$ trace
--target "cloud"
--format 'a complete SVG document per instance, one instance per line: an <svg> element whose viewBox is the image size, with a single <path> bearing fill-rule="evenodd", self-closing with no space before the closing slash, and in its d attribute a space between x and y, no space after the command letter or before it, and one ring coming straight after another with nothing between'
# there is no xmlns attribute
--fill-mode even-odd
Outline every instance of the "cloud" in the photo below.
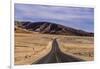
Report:
<svg viewBox="0 0 100 69"><path fill-rule="evenodd" d="M94 31L93 29L94 27L94 23L93 25L94 21L94 10L93 8L89 8L75 7L67 7L63 6L65 7L57 6L50 6L40 5L24 4L15 4L15 20L21 20L34 21L32 22L37 21L47 21L54 22L68 26L74 27L75 28L84 30L92 32Z"/></svg>

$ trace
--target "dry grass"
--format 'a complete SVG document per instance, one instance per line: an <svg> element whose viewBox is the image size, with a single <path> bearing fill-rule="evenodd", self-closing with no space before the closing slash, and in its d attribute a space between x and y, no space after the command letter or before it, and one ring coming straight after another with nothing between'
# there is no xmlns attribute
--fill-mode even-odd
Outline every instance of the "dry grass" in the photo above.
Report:
<svg viewBox="0 0 100 69"><path fill-rule="evenodd" d="M76 37L72 36L74 37L69 37L63 38L59 40L61 48L64 53L70 53L77 56L78 57L82 59L86 60L90 61L88 60L93 60L94 58L94 42L93 44L94 40L93 37L82 37L74 36Z"/></svg>
<svg viewBox="0 0 100 69"><path fill-rule="evenodd" d="M18 33L19 32L15 33L15 64L18 65L27 64L31 64L35 61L39 59L41 57L42 57L49 52L49 50L51 49L47 48L48 42L50 42L51 39L49 39L43 38L45 37L40 34L34 33L25 33L27 32L23 33L24 32L20 33L22 32ZM45 51L47 52L44 52Z"/></svg>
<svg viewBox="0 0 100 69"><path fill-rule="evenodd" d="M57 35L41 34L37 33L33 32L34 33L26 31L21 29L17 29L17 31L15 33L15 59L14 57L15 61L15 65L20 65L25 64L23 65L27 64L31 64L37 60L44 56L49 52L51 48L47 46L49 45L47 44L51 41L52 41L53 38L58 38L59 44L62 51L62 52L66 53L70 53L80 57L86 60L93 60L94 54L93 55L94 50L93 41L94 40L93 37L88 37L72 36Z"/></svg>

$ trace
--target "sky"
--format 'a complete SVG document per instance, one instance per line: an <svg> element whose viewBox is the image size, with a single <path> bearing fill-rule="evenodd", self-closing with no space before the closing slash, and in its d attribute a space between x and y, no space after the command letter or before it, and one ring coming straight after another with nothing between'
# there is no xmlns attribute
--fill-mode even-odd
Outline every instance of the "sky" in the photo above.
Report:
<svg viewBox="0 0 100 69"><path fill-rule="evenodd" d="M55 23L70 27L77 29L82 30L89 32L94 32L94 10L93 8L79 7L62 6L58 6L44 5L28 4L20 4L16 3L14 7L14 19L20 21L26 21L35 22L39 22L43 21Z"/></svg>

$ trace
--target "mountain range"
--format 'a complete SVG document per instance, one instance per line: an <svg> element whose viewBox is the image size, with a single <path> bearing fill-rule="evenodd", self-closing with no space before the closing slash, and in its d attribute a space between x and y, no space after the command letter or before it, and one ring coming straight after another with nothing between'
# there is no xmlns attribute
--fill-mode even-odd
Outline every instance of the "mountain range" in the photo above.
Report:
<svg viewBox="0 0 100 69"><path fill-rule="evenodd" d="M65 26L59 24L48 22L29 22L19 21L15 21L15 26L19 27L23 29L25 29L31 31L38 32L44 34L51 34L62 35L66 35L79 36L94 36L94 33L90 32L85 32L87 31L80 30L73 28ZM15 27L15 28L16 28L17 27Z"/></svg>

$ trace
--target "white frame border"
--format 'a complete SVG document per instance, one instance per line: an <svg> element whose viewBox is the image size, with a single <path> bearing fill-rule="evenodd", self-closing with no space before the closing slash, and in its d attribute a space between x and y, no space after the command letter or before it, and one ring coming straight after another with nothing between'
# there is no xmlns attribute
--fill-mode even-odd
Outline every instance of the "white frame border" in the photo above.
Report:
<svg viewBox="0 0 100 69"><path fill-rule="evenodd" d="M42 64L42 65L41 67L41 64L37 65L20 65L18 66L14 65L14 28L13 30L14 26L14 5L15 3L19 3L23 4L21 3L26 4L36 4L40 5L38 4L45 5L50 5L63 6L69 6L80 7L84 7L95 8L95 4L94 3L96 2L92 1L93 2L86 4L88 3L84 4L81 3L84 3L84 0L83 1L74 3L76 1L72 2L72 0L68 2L62 2L64 1L60 2L58 0L54 2L51 0L52 1L47 1L43 2L40 0L11 0L11 13L10 11L11 17L10 19L11 23L11 27L10 28L11 32L10 37L11 37L10 46L11 44L10 49L11 47L10 56L10 68L13 69L21 69L25 68L26 69L26 68L31 69L34 67L37 68L41 68L43 66L47 65L48 66L55 66L53 65L58 66L57 64L58 64L58 63L55 64ZM66 65L66 64L69 65L75 64L73 65L82 64L88 64L88 62L83 63L85 62L78 62L76 63L65 63L63 64L64 63L59 63L61 64ZM90 62L93 64L94 64L94 62ZM89 2L92 0L88 1Z"/></svg>

